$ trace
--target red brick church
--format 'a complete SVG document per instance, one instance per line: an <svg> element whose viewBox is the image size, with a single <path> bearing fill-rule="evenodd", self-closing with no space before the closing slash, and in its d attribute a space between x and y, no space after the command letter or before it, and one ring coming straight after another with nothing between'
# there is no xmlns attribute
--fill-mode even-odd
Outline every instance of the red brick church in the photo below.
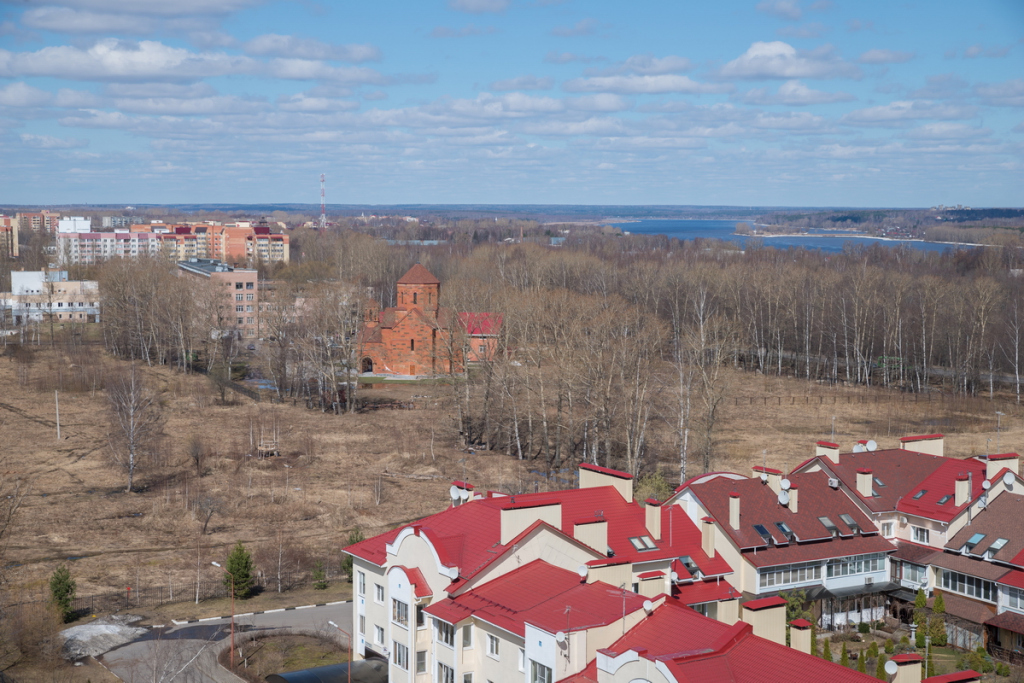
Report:
<svg viewBox="0 0 1024 683"><path fill-rule="evenodd" d="M360 350L360 372L389 375L430 375L464 370L466 364L492 359L495 351L503 317L492 313L456 313L439 305L441 282L421 264L415 264L397 283L397 305L380 311L378 302L371 302L367 309L358 339Z"/></svg>

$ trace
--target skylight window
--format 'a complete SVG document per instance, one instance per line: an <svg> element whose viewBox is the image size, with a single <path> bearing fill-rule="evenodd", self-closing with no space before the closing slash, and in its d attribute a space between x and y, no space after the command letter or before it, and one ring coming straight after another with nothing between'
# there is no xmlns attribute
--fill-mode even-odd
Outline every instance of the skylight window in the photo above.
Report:
<svg viewBox="0 0 1024 683"><path fill-rule="evenodd" d="M998 538L995 542L990 545L986 553L987 557L990 559L1000 550L1005 546L1009 539L1002 538Z"/></svg>
<svg viewBox="0 0 1024 683"><path fill-rule="evenodd" d="M752 526L753 528L766 544L771 545L773 541L773 538L766 528L762 524L757 524Z"/></svg>
<svg viewBox="0 0 1024 683"><path fill-rule="evenodd" d="M690 556L683 556L679 558L680 563L684 565L687 570L691 575L695 575L699 572L699 568Z"/></svg>
<svg viewBox="0 0 1024 683"><path fill-rule="evenodd" d="M838 527L826 516L822 516L817 518L825 527L829 531L832 536L836 536L838 532Z"/></svg>
<svg viewBox="0 0 1024 683"><path fill-rule="evenodd" d="M949 501L952 497L952 496L948 494L939 499L940 500L936 503L939 505L943 505Z"/></svg>
<svg viewBox="0 0 1024 683"><path fill-rule="evenodd" d="M880 487L884 487L887 485L881 481L878 477L874 477L874 482L876 486Z"/></svg>
<svg viewBox="0 0 1024 683"><path fill-rule="evenodd" d="M649 536L642 536L640 537L631 537L629 541L637 551L645 551L657 549L657 546Z"/></svg>
<svg viewBox="0 0 1024 683"><path fill-rule="evenodd" d="M927 492L928 491L923 489L919 491L912 497L914 500L918 500L924 496Z"/></svg>
<svg viewBox="0 0 1024 683"><path fill-rule="evenodd" d="M978 544L985 538L986 534L982 533L975 533L969 538L964 547L966 552L971 553Z"/></svg>
<svg viewBox="0 0 1024 683"><path fill-rule="evenodd" d="M840 519L845 524L855 533L859 533L859 524L853 519L851 515L845 513L840 515Z"/></svg>
<svg viewBox="0 0 1024 683"><path fill-rule="evenodd" d="M774 522L776 528L788 539L792 540L794 536L792 529L784 522Z"/></svg>

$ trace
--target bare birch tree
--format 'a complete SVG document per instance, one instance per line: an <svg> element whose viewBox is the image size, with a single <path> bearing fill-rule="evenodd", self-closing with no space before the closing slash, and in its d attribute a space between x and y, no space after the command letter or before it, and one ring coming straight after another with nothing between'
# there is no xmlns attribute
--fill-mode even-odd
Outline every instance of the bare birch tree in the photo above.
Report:
<svg viewBox="0 0 1024 683"><path fill-rule="evenodd" d="M112 425L110 443L114 460L127 474L126 492L132 493L135 479L140 463L149 452L159 431L161 423L161 413L156 394L146 381L139 368L134 363L109 379L106 387Z"/></svg>

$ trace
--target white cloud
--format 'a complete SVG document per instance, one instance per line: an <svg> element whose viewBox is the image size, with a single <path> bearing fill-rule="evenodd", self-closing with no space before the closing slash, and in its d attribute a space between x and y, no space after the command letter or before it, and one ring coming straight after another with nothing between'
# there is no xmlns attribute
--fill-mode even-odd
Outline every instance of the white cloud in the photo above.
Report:
<svg viewBox="0 0 1024 683"><path fill-rule="evenodd" d="M781 114L758 114L750 124L757 128L781 130L787 130L793 132L810 132L819 133L826 123L823 117L804 112L789 112Z"/></svg>
<svg viewBox="0 0 1024 683"><path fill-rule="evenodd" d="M554 84L553 78L547 77L536 77L532 75L526 75L513 78L495 81L490 84L489 89L497 91L532 90L547 90L552 88Z"/></svg>
<svg viewBox="0 0 1024 683"><path fill-rule="evenodd" d="M962 123L948 122L934 122L917 127L907 132L906 136L910 138L934 140L947 139L973 139L990 136L993 132L987 128L971 126Z"/></svg>
<svg viewBox="0 0 1024 683"><path fill-rule="evenodd" d="M630 73L644 75L656 75L689 71L692 67L690 60L686 58L674 55L668 55L664 57L658 58L648 54L632 56L622 62L601 70L591 69L585 72L587 76L599 76Z"/></svg>
<svg viewBox="0 0 1024 683"><path fill-rule="evenodd" d="M963 56L967 59L972 59L980 57L997 58L1005 57L1010 52L1010 46L1006 46L987 48L979 44L975 44L965 49Z"/></svg>
<svg viewBox="0 0 1024 683"><path fill-rule="evenodd" d="M111 97L122 98L153 98L170 97L183 99L190 98L210 97L217 94L216 90L210 85L205 83L179 84L175 83L157 82L155 83L108 83L103 88L104 94Z"/></svg>
<svg viewBox="0 0 1024 683"><path fill-rule="evenodd" d="M171 17L199 15L226 15L247 7L263 4L266 0L177 0L170 2L163 0L132 0L126 5L125 0L61 0L61 5L100 12L122 13L129 9L131 13ZM25 4L44 5L52 4L53 0L27 0Z"/></svg>
<svg viewBox="0 0 1024 683"><path fill-rule="evenodd" d="M23 144L29 147L41 149L72 149L86 147L89 143L85 140L59 138L54 136L29 134L20 134L20 138Z"/></svg>
<svg viewBox="0 0 1024 683"><path fill-rule="evenodd" d="M239 113L253 106L253 103L234 96L213 96L215 97L191 98L185 99L170 97L135 99L119 99L114 101L114 106L120 111L133 113L172 116L216 115L222 114Z"/></svg>
<svg viewBox="0 0 1024 683"><path fill-rule="evenodd" d="M373 69L365 67L335 67L316 60L278 58L271 60L267 66L267 73L276 78L292 80L321 80L339 84L351 85L368 84L383 84L390 83L392 79Z"/></svg>
<svg viewBox="0 0 1024 683"><path fill-rule="evenodd" d="M632 108L632 103L618 95L606 93L588 95L566 99L565 104L569 109L581 111L606 112L611 112L624 111Z"/></svg>
<svg viewBox="0 0 1024 683"><path fill-rule="evenodd" d="M193 31L189 33L189 39L192 44L201 49L221 48L228 47L234 47L238 45L238 41L235 37L221 31Z"/></svg>
<svg viewBox="0 0 1024 683"><path fill-rule="evenodd" d="M486 13L499 13L504 11L510 5L510 0L448 0L448 7L453 10L475 14Z"/></svg>
<svg viewBox="0 0 1024 683"><path fill-rule="evenodd" d="M91 92L68 89L59 89L53 104L59 107L70 108L90 108L100 106L102 102L101 98Z"/></svg>
<svg viewBox="0 0 1024 683"><path fill-rule="evenodd" d="M775 16L783 19L796 21L802 17L802 12L799 6L799 3L794 0L766 0L756 5L756 9L761 12Z"/></svg>
<svg viewBox="0 0 1024 683"><path fill-rule="evenodd" d="M327 60L351 62L380 61L382 57L381 52L376 46L365 44L330 44L314 39L288 35L268 34L256 37L244 44L244 50L251 55L295 58L315 60Z"/></svg>
<svg viewBox="0 0 1024 683"><path fill-rule="evenodd" d="M623 122L618 119L603 117L592 117L582 121L550 121L534 123L524 126L524 130L530 134L556 136L579 136L583 135L598 136L621 135L626 131Z"/></svg>
<svg viewBox="0 0 1024 683"><path fill-rule="evenodd" d="M52 95L48 92L28 85L22 82L14 82L0 89L0 106L13 107L35 107L47 105L52 99Z"/></svg>
<svg viewBox="0 0 1024 683"><path fill-rule="evenodd" d="M598 23L595 19L589 18L581 20L572 26L568 26L556 27L551 30L551 34L555 36L566 37L574 37L591 35L597 31Z"/></svg>
<svg viewBox="0 0 1024 683"><path fill-rule="evenodd" d="M659 75L633 75L603 76L572 79L563 85L565 90L571 92L606 92L626 94L655 94L678 93L694 94L730 92L733 86L722 84L710 84L697 82L685 76L669 74Z"/></svg>
<svg viewBox="0 0 1024 683"><path fill-rule="evenodd" d="M278 106L281 110L288 111L313 112L331 112L352 111L359 108L359 103L351 100L342 100L324 97L310 97L303 93L296 95L279 97L277 101Z"/></svg>
<svg viewBox="0 0 1024 683"><path fill-rule="evenodd" d="M975 94L979 96L985 104L993 106L1002 106L1019 107L1024 106L1024 79L1011 79L1001 83L989 84L981 84L974 87Z"/></svg>
<svg viewBox="0 0 1024 683"><path fill-rule="evenodd" d="M899 127L912 120L925 119L952 120L973 118L977 112L975 107L922 100L913 101L895 101L888 104L853 111L843 116L841 122L852 125L866 126Z"/></svg>
<svg viewBox="0 0 1024 683"><path fill-rule="evenodd" d="M859 78L861 74L859 68L842 60L834 55L831 45L809 52L798 52L793 46L781 41L756 42L741 56L725 65L720 72L721 76L728 78L755 79L774 78Z"/></svg>
<svg viewBox="0 0 1024 683"><path fill-rule="evenodd" d="M914 58L914 53L910 52L900 51L885 49L873 49L865 52L859 57L858 62L865 64L881 64L902 63L907 62Z"/></svg>
<svg viewBox="0 0 1024 683"><path fill-rule="evenodd" d="M851 94L844 92L833 93L811 89L798 80L791 80L781 84L776 94L771 94L767 88L754 89L740 95L736 99L748 104L763 105L773 105L778 104L792 106L805 106L850 101L855 99Z"/></svg>
<svg viewBox="0 0 1024 683"><path fill-rule="evenodd" d="M127 13L105 13L86 10L78 10L68 7L59 7L45 6L26 11L21 18L22 23L28 27L62 33L104 33L108 35L120 33L133 34L144 34L152 32L157 25L153 18Z"/></svg>

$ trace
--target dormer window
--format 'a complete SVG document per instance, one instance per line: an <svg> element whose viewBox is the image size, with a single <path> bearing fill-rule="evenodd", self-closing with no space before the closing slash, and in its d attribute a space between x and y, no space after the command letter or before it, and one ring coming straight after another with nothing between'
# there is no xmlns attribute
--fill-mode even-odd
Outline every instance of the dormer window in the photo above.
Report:
<svg viewBox="0 0 1024 683"><path fill-rule="evenodd" d="M873 481L874 481L875 485L879 487L884 487L887 485L879 479L880 478L874 477Z"/></svg>
<svg viewBox="0 0 1024 683"><path fill-rule="evenodd" d="M697 577L699 573L699 568L690 556L684 556L679 558L680 563L684 565L684 566L691 575L692 576Z"/></svg>
<svg viewBox="0 0 1024 683"><path fill-rule="evenodd" d="M840 519L856 534L859 530L859 526L852 516L844 513L840 515Z"/></svg>
<svg viewBox="0 0 1024 683"><path fill-rule="evenodd" d="M639 537L631 537L629 541L637 551L648 551L657 549L657 546L649 536L643 536Z"/></svg>
<svg viewBox="0 0 1024 683"><path fill-rule="evenodd" d="M978 544L985 538L986 534L980 533L974 533L968 540L963 547L962 551L967 553L971 553Z"/></svg>
<svg viewBox="0 0 1024 683"><path fill-rule="evenodd" d="M792 530L786 523L782 522L774 522L776 528L790 541L794 540L794 534Z"/></svg>
<svg viewBox="0 0 1024 683"><path fill-rule="evenodd" d="M913 500L918 500L922 498L927 492L927 490L922 489L912 496Z"/></svg>
<svg viewBox="0 0 1024 683"><path fill-rule="evenodd" d="M834 538L838 533L838 528L831 519L826 516L822 516L817 518Z"/></svg>
<svg viewBox="0 0 1024 683"><path fill-rule="evenodd" d="M1009 539L999 538L990 545L986 552L986 558L991 559L1005 546Z"/></svg>
<svg viewBox="0 0 1024 683"><path fill-rule="evenodd" d="M762 524L752 525L755 531L761 538L766 545L772 546L773 538L766 528Z"/></svg>

